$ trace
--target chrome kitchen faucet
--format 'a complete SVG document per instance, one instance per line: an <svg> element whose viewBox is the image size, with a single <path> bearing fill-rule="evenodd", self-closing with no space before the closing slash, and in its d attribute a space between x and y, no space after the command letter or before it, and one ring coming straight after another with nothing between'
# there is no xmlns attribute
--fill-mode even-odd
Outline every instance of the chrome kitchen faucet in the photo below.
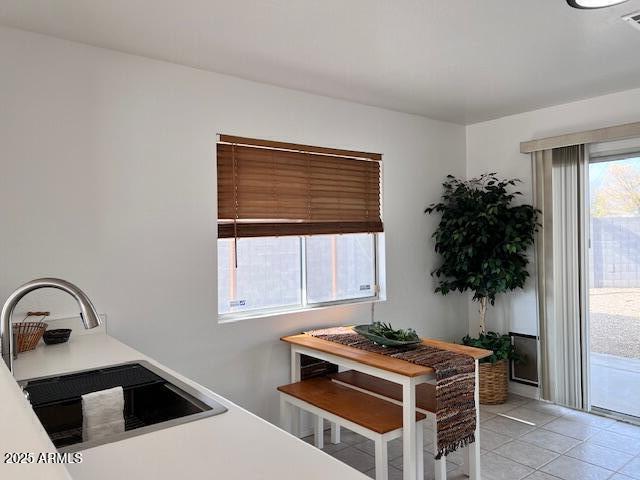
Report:
<svg viewBox="0 0 640 480"><path fill-rule="evenodd" d="M2 357L10 371L12 371L13 353L13 333L11 323L11 319L15 308L19 301L27 294L35 290L46 288L52 288L64 291L71 295L77 302L81 310L80 315L86 329L94 328L102 324L101 320L95 308L87 295L76 286L62 279L50 278L41 278L26 283L14 291L8 298L4 304L0 316L0 332L2 353Z"/></svg>

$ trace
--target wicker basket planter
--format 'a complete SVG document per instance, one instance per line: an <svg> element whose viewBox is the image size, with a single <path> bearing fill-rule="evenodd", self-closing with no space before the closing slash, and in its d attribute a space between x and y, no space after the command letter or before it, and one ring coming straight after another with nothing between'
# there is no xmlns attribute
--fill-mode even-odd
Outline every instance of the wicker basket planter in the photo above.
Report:
<svg viewBox="0 0 640 480"><path fill-rule="evenodd" d="M479 364L479 385L480 403L492 405L506 403L508 396L508 360L501 360L493 364L489 362Z"/></svg>
<svg viewBox="0 0 640 480"><path fill-rule="evenodd" d="M47 328L48 324L40 322L21 322L13 324L13 336L14 336L17 353L19 353L35 349L43 334Z"/></svg>

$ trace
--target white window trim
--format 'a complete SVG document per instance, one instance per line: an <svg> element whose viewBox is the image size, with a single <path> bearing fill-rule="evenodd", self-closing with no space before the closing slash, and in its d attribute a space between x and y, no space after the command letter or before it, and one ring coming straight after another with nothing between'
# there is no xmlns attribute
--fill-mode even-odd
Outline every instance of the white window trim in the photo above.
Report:
<svg viewBox="0 0 640 480"><path fill-rule="evenodd" d="M306 280L306 242L301 241L301 269L302 305L265 308L247 311L218 314L218 324L234 323L239 321L271 317L289 314L296 314L329 308L342 306L377 303L386 301L386 279L385 242L384 233L376 233L374 237L374 268L376 283L374 295L367 297L315 303L307 303Z"/></svg>

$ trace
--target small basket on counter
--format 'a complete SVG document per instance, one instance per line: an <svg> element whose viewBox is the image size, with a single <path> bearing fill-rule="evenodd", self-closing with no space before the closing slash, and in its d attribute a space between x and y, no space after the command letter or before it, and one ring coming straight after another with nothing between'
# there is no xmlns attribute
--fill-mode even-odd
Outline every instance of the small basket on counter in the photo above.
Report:
<svg viewBox="0 0 640 480"><path fill-rule="evenodd" d="M13 336L15 343L16 352L19 353L35 349L38 343L39 342L48 326L48 323L38 322L19 322L13 324Z"/></svg>
<svg viewBox="0 0 640 480"><path fill-rule="evenodd" d="M68 342L72 329L52 329L44 332L43 338L45 345L51 345L58 344Z"/></svg>

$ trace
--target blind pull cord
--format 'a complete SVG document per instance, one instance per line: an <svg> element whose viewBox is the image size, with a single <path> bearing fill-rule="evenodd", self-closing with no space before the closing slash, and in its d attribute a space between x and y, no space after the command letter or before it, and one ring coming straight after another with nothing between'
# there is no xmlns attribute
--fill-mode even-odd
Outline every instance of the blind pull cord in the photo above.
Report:
<svg viewBox="0 0 640 480"><path fill-rule="evenodd" d="M373 163L369 162L368 167L368 175L366 181L366 188L365 203L366 201L365 210L365 219L367 224L368 234L371 234L371 227L369 219L369 212L370 190L370 178L373 172L372 164ZM373 309L372 311L372 319L373 317Z"/></svg>
<svg viewBox="0 0 640 480"><path fill-rule="evenodd" d="M276 194L279 191L276 172L276 159L272 150L270 153L271 167L271 176L272 174L271 183L271 196L273 201L275 205L275 218L280 218L280 195Z"/></svg>
<svg viewBox="0 0 640 480"><path fill-rule="evenodd" d="M237 173L236 146L237 145L233 143L232 148L233 179L234 197L234 263L236 271L238 267L238 234L237 230L238 212L238 196Z"/></svg>
<svg viewBox="0 0 640 480"><path fill-rule="evenodd" d="M306 156L307 166L307 218L310 225L312 217L312 207L311 209L312 199L311 184L312 180L311 175L311 167L310 156L308 152L304 152Z"/></svg>

